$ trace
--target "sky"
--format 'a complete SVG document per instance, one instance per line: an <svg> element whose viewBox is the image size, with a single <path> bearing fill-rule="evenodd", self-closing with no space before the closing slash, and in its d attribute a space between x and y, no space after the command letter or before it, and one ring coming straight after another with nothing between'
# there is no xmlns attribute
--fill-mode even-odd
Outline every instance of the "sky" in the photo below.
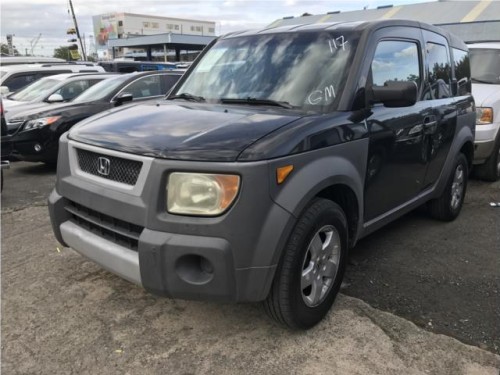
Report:
<svg viewBox="0 0 500 375"><path fill-rule="evenodd" d="M391 4L395 6L421 2L427 2L433 0L353 0L349 1L319 0L153 0L72 0L80 32L86 36L86 44L93 33L92 16L106 13L123 12L169 17L216 21L216 34L219 35L236 30L263 27L278 19L289 16L299 16L306 12L312 14L325 14L331 11L339 11L359 10L364 8L373 9L378 6ZM52 56L55 48L69 45L66 30L74 25L70 15L68 0L0 0L0 35L2 43L6 43L6 34L14 34L13 43L20 53L30 52L37 37L42 34L33 50L33 54L39 56Z"/></svg>

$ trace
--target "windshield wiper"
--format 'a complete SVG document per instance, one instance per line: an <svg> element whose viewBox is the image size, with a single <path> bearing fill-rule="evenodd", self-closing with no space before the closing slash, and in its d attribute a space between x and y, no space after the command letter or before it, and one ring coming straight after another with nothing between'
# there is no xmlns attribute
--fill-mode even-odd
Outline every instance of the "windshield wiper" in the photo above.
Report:
<svg viewBox="0 0 500 375"><path fill-rule="evenodd" d="M270 99L260 98L248 97L246 98L220 98L220 102L226 104L241 104L264 105L270 105L290 109L295 107L287 102L281 101L277 101Z"/></svg>
<svg viewBox="0 0 500 375"><path fill-rule="evenodd" d="M182 94L177 94L166 98L167 100L180 99L184 99L190 101L200 102L204 102L205 100L205 98L200 96L196 96L188 93L180 93Z"/></svg>

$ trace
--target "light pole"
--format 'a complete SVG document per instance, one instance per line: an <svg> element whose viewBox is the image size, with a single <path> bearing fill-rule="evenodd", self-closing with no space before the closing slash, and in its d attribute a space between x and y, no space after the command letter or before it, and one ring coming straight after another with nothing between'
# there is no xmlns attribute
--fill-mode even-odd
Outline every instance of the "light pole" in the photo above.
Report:
<svg viewBox="0 0 500 375"><path fill-rule="evenodd" d="M83 60L87 60L86 55L86 54L82 40L80 36L79 30L76 18L73 7L73 5L71 0L69 0L70 9L72 14L72 16L74 23L77 36L78 40L79 40L80 46L82 50Z"/></svg>

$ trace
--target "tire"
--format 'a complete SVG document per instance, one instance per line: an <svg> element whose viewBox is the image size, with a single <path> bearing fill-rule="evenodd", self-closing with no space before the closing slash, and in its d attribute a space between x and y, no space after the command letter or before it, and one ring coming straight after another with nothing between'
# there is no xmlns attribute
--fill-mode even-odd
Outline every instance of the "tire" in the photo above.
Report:
<svg viewBox="0 0 500 375"><path fill-rule="evenodd" d="M264 307L269 316L278 322L293 329L307 329L320 322L329 310L338 293L346 267L348 235L346 216L341 208L335 203L329 200L318 198L311 202L300 217L290 236L281 259L269 294L264 303Z"/></svg>
<svg viewBox="0 0 500 375"><path fill-rule="evenodd" d="M478 165L474 167L475 172L474 174L481 179L487 181L494 182L500 179L500 137L498 137L491 155L484 164Z"/></svg>
<svg viewBox="0 0 500 375"><path fill-rule="evenodd" d="M468 177L468 162L464 154L460 153L455 157L454 165L448 179L446 187L443 193L439 198L432 200L428 203L429 212L433 218L443 221L452 221L458 216L462 208L466 192Z"/></svg>

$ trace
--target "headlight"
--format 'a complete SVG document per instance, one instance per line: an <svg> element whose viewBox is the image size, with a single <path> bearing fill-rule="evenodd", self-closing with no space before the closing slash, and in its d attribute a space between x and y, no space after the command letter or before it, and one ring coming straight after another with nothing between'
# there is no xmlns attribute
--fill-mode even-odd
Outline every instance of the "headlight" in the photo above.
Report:
<svg viewBox="0 0 500 375"><path fill-rule="evenodd" d="M24 126L23 130L29 130L41 128L41 127L49 125L55 122L61 118L61 116L54 116L50 117L40 118L28 121Z"/></svg>
<svg viewBox="0 0 500 375"><path fill-rule="evenodd" d="M227 210L238 194L240 183L240 177L236 175L218 174L184 173L176 172L169 175L167 187L167 209L169 213L179 214L209 216L215 216L221 214Z"/></svg>
<svg viewBox="0 0 500 375"><path fill-rule="evenodd" d="M488 107L476 107L476 123L477 125L490 124L493 122L493 109Z"/></svg>

